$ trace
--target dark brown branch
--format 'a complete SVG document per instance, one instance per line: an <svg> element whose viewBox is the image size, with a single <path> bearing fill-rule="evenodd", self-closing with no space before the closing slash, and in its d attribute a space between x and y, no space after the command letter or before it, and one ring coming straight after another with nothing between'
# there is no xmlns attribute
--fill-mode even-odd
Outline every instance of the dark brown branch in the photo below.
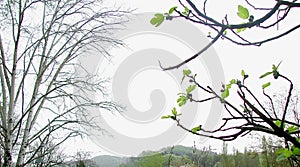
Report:
<svg viewBox="0 0 300 167"><path fill-rule="evenodd" d="M200 103L209 101L218 97L214 96L212 97L200 100L196 100L192 98L189 98L191 101L192 102Z"/></svg>
<svg viewBox="0 0 300 167"><path fill-rule="evenodd" d="M287 112L287 111L290 101L292 95L293 85L292 81L286 77L282 75L278 75L288 81L290 83L290 87L287 98L283 112L282 118L281 120L282 124L281 122L281 127L283 130L283 127L285 119Z"/></svg>
<svg viewBox="0 0 300 167"><path fill-rule="evenodd" d="M207 45L201 50L197 53L191 57L180 63L174 66L168 67L166 67L166 68L161 65L160 60L159 62L160 68L165 71L174 69L178 68L187 63L191 61L199 56L213 45L223 34L226 29L224 28L222 28L216 37Z"/></svg>
<svg viewBox="0 0 300 167"><path fill-rule="evenodd" d="M272 122L273 121L269 119L263 114L253 105L246 99L245 100L239 92L239 95L253 111L261 117L267 124L271 126L271 127L274 131L274 132L277 136L282 137L288 141L289 141L295 145L296 147L300 148L300 143L296 140L298 139L296 139L289 134L280 127L279 127Z"/></svg>

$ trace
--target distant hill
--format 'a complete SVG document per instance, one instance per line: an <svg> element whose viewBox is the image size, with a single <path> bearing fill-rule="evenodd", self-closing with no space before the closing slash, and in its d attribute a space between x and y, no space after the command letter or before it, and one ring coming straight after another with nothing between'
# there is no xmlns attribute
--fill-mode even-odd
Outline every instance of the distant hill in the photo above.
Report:
<svg viewBox="0 0 300 167"><path fill-rule="evenodd" d="M271 162L275 166L291 166L288 160L281 161L277 161L276 158L277 157L276 150L270 155L267 151L259 152L252 150L244 149L244 152L240 152L236 150L231 154L227 154L227 145L228 144L224 143L222 153L218 153L214 152L209 148L204 147L200 149L196 149L192 147L187 147L179 145L177 146L164 148L158 151L152 151L150 150L144 151L137 157L122 157L103 155L105 156L99 156L92 158L98 167L136 167L140 166L147 167L157 167L161 166L180 167L184 166L187 167L197 166L216 167L226 166L253 167L262 167L266 166L267 160Z"/></svg>
<svg viewBox="0 0 300 167"><path fill-rule="evenodd" d="M92 158L93 161L100 167L118 167L122 164L127 164L125 163L133 162L137 160L141 157L158 153L160 153L163 155L169 155L172 147L166 147L168 148L164 148L158 151L143 151L139 156L139 157L121 157L105 155L99 156ZM176 156L188 156L192 154L196 151L197 152L198 152L199 154L200 150L195 150L195 149L191 147L187 147L179 145L178 146L174 146L174 147L172 150L173 155Z"/></svg>
<svg viewBox="0 0 300 167"><path fill-rule="evenodd" d="M100 167L117 167L123 163L126 163L128 158L124 157L111 156L107 155L101 155L103 156L98 156L91 159Z"/></svg>

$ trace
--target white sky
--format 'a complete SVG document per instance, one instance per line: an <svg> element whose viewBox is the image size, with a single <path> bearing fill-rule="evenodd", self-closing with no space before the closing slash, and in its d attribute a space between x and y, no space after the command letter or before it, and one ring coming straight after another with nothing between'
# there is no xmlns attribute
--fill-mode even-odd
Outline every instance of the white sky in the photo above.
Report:
<svg viewBox="0 0 300 167"><path fill-rule="evenodd" d="M300 83L299 62L299 51L300 35L299 30L281 39L265 44L260 47L246 47L238 46L226 41L218 41L214 46L215 49L223 66L226 81L240 76L241 69L244 69L250 75L249 84L258 88L260 88L262 82L257 80L258 77L265 72L271 69L271 65L279 63L282 59L283 62L280 68L280 72L291 78L298 87ZM175 0L115 0L115 4L118 6L119 4L125 7L136 8L135 13L152 12L166 12L171 7L177 5ZM232 17L235 16L236 9L239 2L233 0L231 4L227 1L220 5L220 1L216 1L217 5L215 5L213 1L209 1L208 6L208 13L214 15L219 16L225 13L231 14ZM113 154L110 152L105 151L91 142L76 140L75 145L78 147L70 147L70 145L65 147L68 152L78 151L83 150L95 152L97 154ZM133 122L121 120L107 114L107 119L118 121L111 121L109 125L122 133L128 134L125 127L129 127L134 128ZM163 128L161 129L155 128L158 126L170 126L171 122L159 119L144 127L149 131L153 125L153 132L145 134L149 137L156 135L159 133L163 133ZM196 143L198 147L202 147L210 145L218 151L221 151L222 142L215 140L209 140L201 144ZM229 144L229 151L232 151L231 147L234 146L242 149L249 144L248 138L243 138L230 143ZM193 141L198 140L198 137L193 135L188 135L179 143L188 146L193 146ZM276 32L274 27L271 31L265 32L261 32L246 30L250 37L254 37L259 40L263 34ZM282 25L281 23L280 28L288 28L297 23L295 17L284 23L289 26ZM138 84L144 84L137 74L136 80L129 86L129 90L133 87L138 87ZM132 92L131 90L130 97L134 100L138 99L142 100L141 92ZM139 108L142 103L144 107L149 107L148 103L142 101L134 105ZM273 90L279 90L281 87L279 83L279 87L274 86ZM203 27L199 27L202 32L205 33L205 29ZM149 91L145 90L145 96L149 96ZM193 52L187 51L187 57ZM153 83L147 82L149 86L153 86ZM135 44L129 39L127 42ZM142 137L137 134L135 137ZM148 44L143 44L144 48ZM172 86L176 89L176 84ZM273 1L269 1L269 3L273 3ZM250 11L254 11L249 7ZM150 92L154 88L150 88ZM136 93L138 97L134 97ZM163 123L158 121L166 121Z"/></svg>

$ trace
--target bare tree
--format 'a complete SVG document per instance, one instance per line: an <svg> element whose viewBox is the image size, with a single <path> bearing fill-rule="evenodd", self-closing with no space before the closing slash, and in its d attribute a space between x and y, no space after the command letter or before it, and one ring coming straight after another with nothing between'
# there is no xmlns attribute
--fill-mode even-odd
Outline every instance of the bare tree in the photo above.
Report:
<svg viewBox="0 0 300 167"><path fill-rule="evenodd" d="M97 101L79 92L92 91L104 94L104 86L105 80L93 75L76 75L77 69L83 68L75 59L85 52L89 46L93 46L104 56L109 56L105 48L123 44L118 40L113 38L112 31L121 28L120 25L125 21L124 17L128 12L116 7L110 8L103 6L102 0L53 0L49 1L41 0L4 0L0 2L1 12L0 53L1 58L0 77L1 100L0 109L0 133L1 159L1 166L25 166L51 154L54 149L71 137L77 136L85 133L79 125L97 126L92 121L86 117L87 111L84 106L92 106L112 111L119 109L117 104L110 101ZM74 93L73 90L79 91Z"/></svg>
<svg viewBox="0 0 300 167"><path fill-rule="evenodd" d="M97 165L91 158L91 153L89 152L80 151L78 152L73 156L72 157L74 160L74 162L70 162L73 163L75 167L79 166L83 166L96 167ZM70 164L68 165L71 166Z"/></svg>

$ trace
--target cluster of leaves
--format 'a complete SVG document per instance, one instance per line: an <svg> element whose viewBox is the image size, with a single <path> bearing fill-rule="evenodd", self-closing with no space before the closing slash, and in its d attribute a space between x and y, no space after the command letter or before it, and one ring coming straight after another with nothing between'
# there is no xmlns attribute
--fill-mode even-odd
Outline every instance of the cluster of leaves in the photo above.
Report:
<svg viewBox="0 0 300 167"><path fill-rule="evenodd" d="M237 15L242 19L250 21L248 22L253 22L254 20L254 16L249 14L249 12L247 8L242 6L243 5L238 5L238 10ZM241 29L237 29L237 33L239 33L247 29L245 28L239 28ZM243 23L245 23L244 21Z"/></svg>
<svg viewBox="0 0 300 167"><path fill-rule="evenodd" d="M177 100L177 103L179 107L183 107L187 102L189 99L191 102L192 98L192 92L195 90L196 86L197 85L192 84L187 87L185 92L178 93L179 96ZM175 106L172 110L172 115L162 116L162 119L166 119L170 118L174 120L176 120L178 116L183 115L180 113L179 115ZM191 70L183 70L183 75L181 83L182 83L187 76L195 78L197 76L196 74L192 76L190 75L192 74ZM202 125L201 125L194 127L191 131L195 133L201 130L202 129Z"/></svg>
<svg viewBox="0 0 300 167"><path fill-rule="evenodd" d="M175 7L170 8L168 12L164 13L158 13L154 14L154 16L150 21L150 23L156 27L157 27L163 23L165 19L166 20L171 20L176 16L172 16L172 13L173 15L174 11L176 11L178 7L177 6L173 6ZM188 16L190 12L190 9L187 7L185 7L183 11L180 13L186 16Z"/></svg>
<svg viewBox="0 0 300 167"><path fill-rule="evenodd" d="M189 78L190 85L187 87L186 92L178 94L177 104L180 107L184 106L188 101L195 102L200 102L193 99L192 92L197 87L206 91L211 94L215 94L215 98L218 98L222 104L223 103L228 112L231 114L232 118L226 120L231 120L243 118L248 122L247 124L235 127L225 128L225 130L233 128L242 129L244 128L249 129L249 132L259 130L276 135L285 139L289 143L287 147L281 149L277 152L278 156L277 161L280 161L290 159L294 159L300 156L300 148L294 145L300 143L300 138L296 141L292 141L296 134L298 134L300 125L286 121L284 116L281 120L277 117L272 117L268 113L267 116L259 112L261 111L256 111L256 117L249 113L257 109L248 102L245 95L244 89L247 90L256 100L256 98L250 91L245 84L245 80L249 77L243 69L241 72L242 79L232 79L227 85L223 85L223 89L221 90L221 94L219 95L211 90L207 90L196 82L195 79L196 75L193 75L190 70L183 70L183 75L182 82L185 78ZM170 118L177 121L178 125L184 129L190 132L199 135L204 135L199 132L201 131L214 133L222 129L226 125L227 121L225 121L224 125L219 129L211 131L207 131L203 129L201 125L195 127L191 129L188 129L182 126L177 118L180 114L179 115L175 106L172 110L172 115L163 116L162 119ZM244 114L240 113L234 106L225 100L230 96L230 91L233 86L236 86L238 90L237 94L239 95L244 102L244 104L240 105L244 110ZM260 76L260 80L272 74L274 79L282 78L287 79L287 78L279 73L278 69L281 63L277 65L272 65L272 71L267 72ZM205 136L223 140L231 140L241 135L243 131L242 132L231 135L227 138L223 136L219 137L211 136ZM241 117L234 116L226 107L227 104L234 109ZM270 81L269 81L261 86L264 93L265 89L271 85ZM267 127L263 122L269 119L268 125L269 124L271 129L265 130ZM249 125L253 125L253 129L249 128L249 126ZM275 134L278 132L283 134ZM209 100L214 98L209 98ZM258 121L257 119L262 119ZM261 127L261 129L256 127Z"/></svg>
<svg viewBox="0 0 300 167"><path fill-rule="evenodd" d="M170 8L168 12L164 13L158 13L154 14L154 16L150 21L151 24L156 27L160 26L165 20L171 20L175 17L178 17L172 15L174 12L175 11L188 18L191 11L186 5L182 11L177 10L177 8L179 7L175 6L171 8ZM253 22L254 20L254 16L249 14L249 10L245 7L241 6L243 5L238 5L238 9L237 16L240 18L249 22ZM237 33L239 33L247 29L244 27L245 28L241 28L237 29ZM246 23L247 22L243 22L242 24ZM226 32L225 33L226 35Z"/></svg>
<svg viewBox="0 0 300 167"><path fill-rule="evenodd" d="M294 159L299 156L300 156L300 148L296 147L293 145L292 144L291 148L283 148L277 151L278 156L276 160L278 161L282 161L290 158ZM283 122L280 120L273 121L278 128L283 127L283 128L287 133L292 134L298 131L299 129L299 127L294 125ZM278 69L281 63L281 61L277 66L273 64L272 67L272 71L267 72L259 77L261 79L266 77L272 74L274 78L274 79L278 79L280 75ZM225 89L222 92L222 96L221 94L222 100L229 96L229 89L230 89L232 84L236 84L237 85L240 87L242 86L241 81L233 79L232 79L229 84L227 84ZM268 82L262 85L262 89L264 89L270 86L272 82ZM248 78L248 75L246 75L244 70L242 70L241 74L244 78L244 79ZM299 137L298 142L300 142L300 138ZM289 124L288 125L288 126L285 125Z"/></svg>
<svg viewBox="0 0 300 167"><path fill-rule="evenodd" d="M223 84L223 89L221 90L222 94L221 93L222 100L223 100L228 97L229 97L229 93L232 86L232 85L236 85L240 88L243 87L245 79L246 79L250 76L246 74L244 70L241 71L241 76L243 77L242 81L237 79L232 79L225 87ZM280 66L281 62L276 66L273 63L272 67L272 71L267 72L259 77L260 79L264 78L269 75L273 74L274 79L278 79L279 75L278 67ZM264 89L270 86L271 84L271 82L268 82L262 85L262 89Z"/></svg>
<svg viewBox="0 0 300 167"><path fill-rule="evenodd" d="M276 151L277 156L276 161L281 161L289 159L297 159L298 156L300 156L300 148L296 147L293 145L292 144L291 148L281 148L280 150ZM276 120L274 123L277 125L275 126L281 127L282 123L283 125L284 130L290 134L292 134L298 131L299 129L300 128L294 125L290 125L286 126L288 124L279 120ZM297 138L298 142L300 142L300 138Z"/></svg>
<svg viewBox="0 0 300 167"><path fill-rule="evenodd" d="M179 97L177 100L177 103L179 107L181 107L185 105L192 95L191 93L195 90L196 86L197 85L189 85L186 89L186 91L184 92L178 93ZM177 116L183 115L182 114L177 112L177 108L175 107L173 107L172 111L172 115L162 116L162 119L166 119L170 118L174 120L176 120ZM191 72L190 70L183 70L183 74L182 83L184 79L184 78L192 73ZM196 77L196 76L197 75L193 76Z"/></svg>

